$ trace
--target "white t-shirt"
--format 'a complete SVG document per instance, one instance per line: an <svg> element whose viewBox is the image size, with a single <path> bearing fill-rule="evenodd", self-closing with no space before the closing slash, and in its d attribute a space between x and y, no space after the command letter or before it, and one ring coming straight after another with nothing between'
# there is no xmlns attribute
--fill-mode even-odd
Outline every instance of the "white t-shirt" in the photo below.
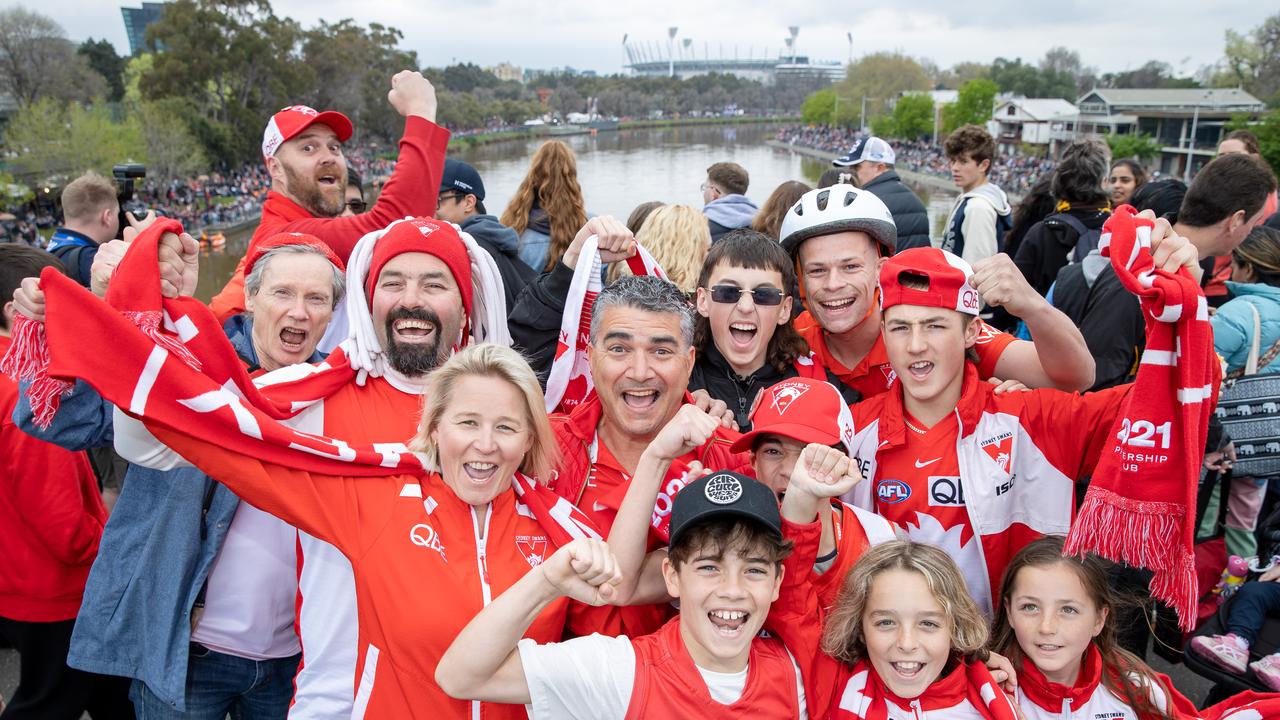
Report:
<svg viewBox="0 0 1280 720"><path fill-rule="evenodd" d="M526 708L530 718L598 720L623 719L630 704L635 675L635 653L630 638L593 635L556 643L539 644L531 639L520 640L518 647L531 699ZM697 668L715 702L728 705L737 702L745 688L749 667L738 673L720 673ZM806 703L800 671L793 658L799 704L799 719L807 720Z"/></svg>

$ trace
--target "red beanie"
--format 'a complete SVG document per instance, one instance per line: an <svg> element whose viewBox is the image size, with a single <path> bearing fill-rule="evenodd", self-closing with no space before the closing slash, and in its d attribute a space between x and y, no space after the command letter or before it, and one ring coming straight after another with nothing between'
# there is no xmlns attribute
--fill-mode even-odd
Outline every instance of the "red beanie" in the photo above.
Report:
<svg viewBox="0 0 1280 720"><path fill-rule="evenodd" d="M270 250L287 245L303 245L314 248L320 252L341 271L345 272L345 266L341 259L336 255L328 245L313 235L294 232L283 232L271 236L252 246L245 260L244 273L246 277L251 273L255 264Z"/></svg>
<svg viewBox="0 0 1280 720"><path fill-rule="evenodd" d="M368 298L372 298L377 279L383 267L394 257L404 253L417 252L429 254L439 259L448 267L459 289L464 312L464 338L469 332L473 295L469 253L453 224L424 217L398 223L377 241L374 247L369 270L366 277L365 288Z"/></svg>

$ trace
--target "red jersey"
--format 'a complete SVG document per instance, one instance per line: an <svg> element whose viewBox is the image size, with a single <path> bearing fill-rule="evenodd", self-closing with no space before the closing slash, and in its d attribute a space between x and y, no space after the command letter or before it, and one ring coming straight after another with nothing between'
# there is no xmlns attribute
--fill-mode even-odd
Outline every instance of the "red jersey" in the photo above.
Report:
<svg viewBox="0 0 1280 720"><path fill-rule="evenodd" d="M444 159L450 133L425 118L410 115L406 120L395 170L384 186L377 200L368 212L350 217L319 218L315 216L287 197L274 191L269 191L263 206L260 221L248 247L280 232L300 232L314 235L329 245L339 257L346 261L360 238L367 233L384 228L393 221L409 216L433 216L443 171ZM209 303L220 323L244 310L244 260L243 256L230 280Z"/></svg>
<svg viewBox="0 0 1280 720"><path fill-rule="evenodd" d="M509 490L495 498L483 519L435 474L382 477L334 477L276 466L171 432L156 431L161 440L223 482L242 499L339 548L352 564L358 601L360 645L364 649L357 672L353 718L524 718L523 706L459 701L447 696L433 680L437 662L462 628L486 605L554 551L546 532ZM524 636L544 643L560 639L564 629L567 601L558 598L539 614Z"/></svg>
<svg viewBox="0 0 1280 720"><path fill-rule="evenodd" d="M872 546L895 539L895 533L891 524L878 514L832 499L834 542L838 554L829 568L821 574L814 573L811 579L823 608L828 609L834 605L846 575L864 552Z"/></svg>
<svg viewBox="0 0 1280 720"><path fill-rule="evenodd" d="M882 335L877 335L874 345L854 368L848 368L834 357L827 346L825 333L812 315L806 310L793 321L793 325L806 341L816 360L845 384L859 391L866 398L885 392L896 378L888 359ZM983 379L994 377L996 365L1004 351L1016 338L993 327L980 320L980 328L977 342L973 347L979 358L978 369Z"/></svg>
<svg viewBox="0 0 1280 720"><path fill-rule="evenodd" d="M680 635L679 618L674 618L655 633L631 640L635 655L635 681L625 720L641 720L647 718L795 718L799 716L799 699L795 682L782 681L792 677L796 671L791 657L779 639L756 637L750 645L747 681L740 698L732 704L721 704L712 698Z"/></svg>

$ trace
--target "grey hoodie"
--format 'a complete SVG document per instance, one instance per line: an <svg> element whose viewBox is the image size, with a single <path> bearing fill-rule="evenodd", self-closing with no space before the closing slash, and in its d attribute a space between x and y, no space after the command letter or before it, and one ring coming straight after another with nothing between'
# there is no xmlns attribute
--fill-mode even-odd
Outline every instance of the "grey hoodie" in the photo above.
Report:
<svg viewBox="0 0 1280 720"><path fill-rule="evenodd" d="M752 221L759 210L755 203L744 195L738 194L728 194L716 199L704 206L703 213L709 220L713 242L721 236L731 230L750 226Z"/></svg>
<svg viewBox="0 0 1280 720"><path fill-rule="evenodd" d="M943 235L936 245L951 252L958 252L962 258L971 264L991 256L998 252L1002 238L997 226L1001 224L1008 225L1012 210L1005 192L994 184L987 182L960 196L954 204L945 226ZM958 223L957 214L963 207L963 216Z"/></svg>

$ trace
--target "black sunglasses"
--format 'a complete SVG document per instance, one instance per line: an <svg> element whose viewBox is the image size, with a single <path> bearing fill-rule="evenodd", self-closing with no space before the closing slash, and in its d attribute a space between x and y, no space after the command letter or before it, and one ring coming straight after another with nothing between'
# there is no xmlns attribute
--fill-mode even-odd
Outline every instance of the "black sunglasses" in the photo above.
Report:
<svg viewBox="0 0 1280 720"><path fill-rule="evenodd" d="M353 199L346 202L346 207L350 209L354 213L358 214L364 212L369 205L366 201L359 199Z"/></svg>
<svg viewBox="0 0 1280 720"><path fill-rule="evenodd" d="M775 306L780 305L784 297L784 293L779 288L765 287L759 287L749 291L754 304L762 306ZM744 290L738 286L728 285L718 285L710 288L710 296L713 301L718 303L735 304L739 302Z"/></svg>

